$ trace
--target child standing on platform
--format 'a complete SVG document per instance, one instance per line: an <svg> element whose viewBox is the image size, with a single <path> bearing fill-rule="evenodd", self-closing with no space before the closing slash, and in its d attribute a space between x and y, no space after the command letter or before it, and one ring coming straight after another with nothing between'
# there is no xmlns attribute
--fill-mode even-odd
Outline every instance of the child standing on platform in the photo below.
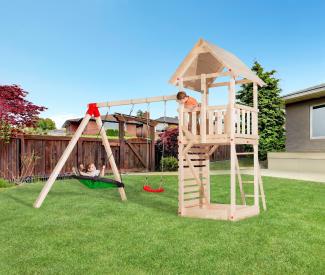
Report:
<svg viewBox="0 0 325 275"><path fill-rule="evenodd" d="M188 123L189 129L189 131L192 131L192 112L196 110L194 109L201 106L200 105L195 98L189 96L183 91L179 91L181 92L178 92L176 97L178 102L182 104L184 104L184 106L186 109L190 109L189 115L188 119L189 119ZM197 127L196 125L197 130L196 130L198 135L199 133L199 121L200 113L198 110L196 113L197 121L196 120Z"/></svg>

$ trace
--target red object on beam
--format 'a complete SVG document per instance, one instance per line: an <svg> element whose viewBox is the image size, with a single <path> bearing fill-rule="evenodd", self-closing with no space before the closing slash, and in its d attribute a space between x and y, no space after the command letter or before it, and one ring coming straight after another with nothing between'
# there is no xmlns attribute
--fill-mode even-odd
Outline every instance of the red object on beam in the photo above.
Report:
<svg viewBox="0 0 325 275"><path fill-rule="evenodd" d="M96 103L89 103L88 106L87 114L88 114L95 117L95 118L100 116L100 113Z"/></svg>
<svg viewBox="0 0 325 275"><path fill-rule="evenodd" d="M164 192L164 188L161 187L157 189L152 189L151 186L147 185L145 185L144 187L143 185L143 190L147 192L155 193L159 193Z"/></svg>

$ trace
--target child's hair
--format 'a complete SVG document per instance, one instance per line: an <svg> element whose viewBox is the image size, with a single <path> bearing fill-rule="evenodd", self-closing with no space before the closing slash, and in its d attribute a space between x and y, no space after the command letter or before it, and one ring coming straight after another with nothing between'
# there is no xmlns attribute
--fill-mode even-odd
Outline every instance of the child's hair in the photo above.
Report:
<svg viewBox="0 0 325 275"><path fill-rule="evenodd" d="M86 170L82 162L81 164L80 162L79 167L79 171L84 172L86 172Z"/></svg>
<svg viewBox="0 0 325 275"><path fill-rule="evenodd" d="M91 165L95 165L93 164L95 163L91 162L87 164L86 167L86 171L88 171Z"/></svg>
<svg viewBox="0 0 325 275"><path fill-rule="evenodd" d="M180 91L178 92L176 98L177 96L177 100L181 100L187 97L187 95L184 91Z"/></svg>

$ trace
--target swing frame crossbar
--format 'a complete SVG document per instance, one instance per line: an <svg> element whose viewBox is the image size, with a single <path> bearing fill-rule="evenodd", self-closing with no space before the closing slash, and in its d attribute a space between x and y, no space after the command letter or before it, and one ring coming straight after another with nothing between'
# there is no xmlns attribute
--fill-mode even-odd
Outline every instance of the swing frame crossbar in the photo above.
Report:
<svg viewBox="0 0 325 275"><path fill-rule="evenodd" d="M39 195L34 203L34 208L40 208L52 187L54 183L78 141L86 127L90 119L94 117L106 152L114 177L115 181L121 182L121 177L114 158L105 130L103 128L103 124L99 110L99 108L105 107L109 107L127 105L132 105L139 104L165 101L176 100L176 95L170 95L168 96L160 96L126 100L118 101L114 101L94 103L89 103L88 106L87 111L78 128L72 137L68 145L63 153L44 186ZM128 200L123 187L119 187L118 190L122 201Z"/></svg>

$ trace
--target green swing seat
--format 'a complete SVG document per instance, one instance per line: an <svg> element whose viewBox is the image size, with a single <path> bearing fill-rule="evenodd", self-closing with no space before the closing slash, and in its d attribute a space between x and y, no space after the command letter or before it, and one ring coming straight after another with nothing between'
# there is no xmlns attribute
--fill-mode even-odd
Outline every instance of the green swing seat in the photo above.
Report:
<svg viewBox="0 0 325 275"><path fill-rule="evenodd" d="M78 180L81 183L91 189L98 189L117 188L124 188L124 184L123 183L112 179L100 177L91 177L79 175L74 175L73 178Z"/></svg>

